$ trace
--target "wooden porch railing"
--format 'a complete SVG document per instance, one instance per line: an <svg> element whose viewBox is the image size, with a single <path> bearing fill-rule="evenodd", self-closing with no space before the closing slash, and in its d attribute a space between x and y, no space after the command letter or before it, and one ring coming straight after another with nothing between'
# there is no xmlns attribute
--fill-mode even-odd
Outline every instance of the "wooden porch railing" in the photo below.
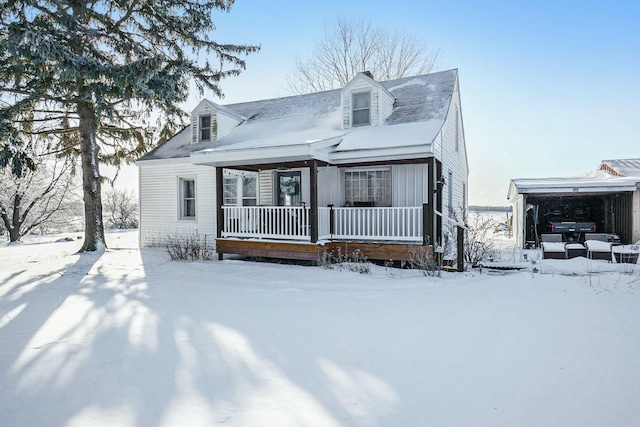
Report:
<svg viewBox="0 0 640 427"><path fill-rule="evenodd" d="M422 228L422 207L318 207L318 238L322 240L347 239L421 242L423 238ZM310 207L245 207L223 206L224 222L222 237L257 238L310 241Z"/></svg>
<svg viewBox="0 0 640 427"><path fill-rule="evenodd" d="M249 207L223 206L224 216L224 225L221 237L267 238L310 241L309 216L310 207L286 207L272 206Z"/></svg>
<svg viewBox="0 0 640 427"><path fill-rule="evenodd" d="M325 239L348 239L371 240L404 241L412 241L421 242L423 238L422 231L422 207L331 207L327 208L319 208L319 237Z"/></svg>

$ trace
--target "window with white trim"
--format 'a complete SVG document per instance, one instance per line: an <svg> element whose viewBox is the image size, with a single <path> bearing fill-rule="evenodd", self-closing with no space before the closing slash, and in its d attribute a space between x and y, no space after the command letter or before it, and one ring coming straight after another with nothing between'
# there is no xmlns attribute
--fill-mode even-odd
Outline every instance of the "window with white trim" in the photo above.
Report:
<svg viewBox="0 0 640 427"><path fill-rule="evenodd" d="M370 92L363 92L359 93L354 93L352 96L352 126L368 125L371 123L370 116L370 112L371 96Z"/></svg>
<svg viewBox="0 0 640 427"><path fill-rule="evenodd" d="M373 169L369 170L345 170L345 197L347 205L354 206L363 203L370 203L374 206L391 206L391 169Z"/></svg>
<svg viewBox="0 0 640 427"><path fill-rule="evenodd" d="M233 206L237 205L237 177L225 177L223 180L223 205Z"/></svg>
<svg viewBox="0 0 640 427"><path fill-rule="evenodd" d="M179 207L180 219L195 219L196 215L196 202L195 179L189 178L179 178L179 193L180 205Z"/></svg>
<svg viewBox="0 0 640 427"><path fill-rule="evenodd" d="M199 117L199 142L204 142L211 141L211 115L203 115Z"/></svg>
<svg viewBox="0 0 640 427"><path fill-rule="evenodd" d="M242 206L257 206L257 176L242 176Z"/></svg>
<svg viewBox="0 0 640 427"><path fill-rule="evenodd" d="M234 176L228 176L223 179L223 204L230 206L257 206L257 175Z"/></svg>

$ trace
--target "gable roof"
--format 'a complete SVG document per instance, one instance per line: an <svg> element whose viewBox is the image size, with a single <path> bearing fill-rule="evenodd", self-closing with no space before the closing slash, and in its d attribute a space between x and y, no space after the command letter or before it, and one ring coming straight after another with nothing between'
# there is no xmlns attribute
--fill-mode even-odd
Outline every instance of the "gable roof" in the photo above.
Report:
<svg viewBox="0 0 640 427"><path fill-rule="evenodd" d="M404 147L419 144L431 144L443 125L453 96L457 79L457 69L381 82L376 82L395 97L393 110L382 125L341 129L340 89L287 97L232 104L222 107L246 119L227 135L214 142L190 144L190 134L186 128L139 159L139 161L187 157L196 152L202 154L227 152L231 150L254 149L265 149L271 147L304 146L331 141L337 151L343 152L366 149L372 146L385 149L391 146ZM389 136L397 131L403 134L400 138ZM367 147L361 143L367 133ZM394 131L383 127L394 126Z"/></svg>
<svg viewBox="0 0 640 427"><path fill-rule="evenodd" d="M616 159L614 160L603 160L600 165L600 170L604 170L608 172L613 175L620 176L633 176L640 177L640 159Z"/></svg>

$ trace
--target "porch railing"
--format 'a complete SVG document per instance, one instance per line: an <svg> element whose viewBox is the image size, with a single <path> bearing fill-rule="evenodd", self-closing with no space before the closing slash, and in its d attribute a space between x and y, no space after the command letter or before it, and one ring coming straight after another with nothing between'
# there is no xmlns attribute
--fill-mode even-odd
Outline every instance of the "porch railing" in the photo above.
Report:
<svg viewBox="0 0 640 427"><path fill-rule="evenodd" d="M332 208L319 208L319 238L326 239L348 239L402 241L412 241L421 242L423 238L422 231L422 207L334 207Z"/></svg>
<svg viewBox="0 0 640 427"><path fill-rule="evenodd" d="M422 207L318 207L318 238L322 240L342 239L408 241L422 242ZM245 207L223 206L224 222L222 237L257 238L310 241L310 207Z"/></svg>
<svg viewBox="0 0 640 427"><path fill-rule="evenodd" d="M223 206L224 216L224 224L222 237L246 237L283 239L292 240L310 240L309 219L309 207L283 207L271 206L249 207Z"/></svg>

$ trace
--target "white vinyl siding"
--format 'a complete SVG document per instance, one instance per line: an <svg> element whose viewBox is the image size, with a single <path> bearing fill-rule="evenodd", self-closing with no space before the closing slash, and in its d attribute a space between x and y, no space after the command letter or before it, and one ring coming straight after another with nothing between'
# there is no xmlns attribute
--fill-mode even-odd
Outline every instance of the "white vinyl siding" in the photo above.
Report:
<svg viewBox="0 0 640 427"><path fill-rule="evenodd" d="M427 193L428 185L428 165L425 163L419 164L397 165L392 166L392 194L393 206L404 207L410 207L421 206L428 201Z"/></svg>
<svg viewBox="0 0 640 427"><path fill-rule="evenodd" d="M263 170L258 173L258 177L259 195L260 204L268 206L273 204L274 200L273 191L273 172L270 170Z"/></svg>
<svg viewBox="0 0 640 427"><path fill-rule="evenodd" d="M442 163L442 170L446 175L450 170L452 174L451 180L448 176L445 177L446 184L443 203L445 204L445 208L450 206L457 211L467 207L468 200L464 194L468 186L468 171L463 121L461 111L458 84L456 81L446 120L436 142L437 147L436 156L439 157ZM448 215L446 208L444 214Z"/></svg>
<svg viewBox="0 0 640 427"><path fill-rule="evenodd" d="M189 163L187 158L167 161L148 161L139 163L140 233L140 246L150 246L162 244L170 236L187 236L197 231L202 239L205 235L211 242L215 237L215 168L206 166L197 166ZM177 201L179 197L179 186L177 182L182 177L194 177L196 181L196 219L185 221L179 219Z"/></svg>

